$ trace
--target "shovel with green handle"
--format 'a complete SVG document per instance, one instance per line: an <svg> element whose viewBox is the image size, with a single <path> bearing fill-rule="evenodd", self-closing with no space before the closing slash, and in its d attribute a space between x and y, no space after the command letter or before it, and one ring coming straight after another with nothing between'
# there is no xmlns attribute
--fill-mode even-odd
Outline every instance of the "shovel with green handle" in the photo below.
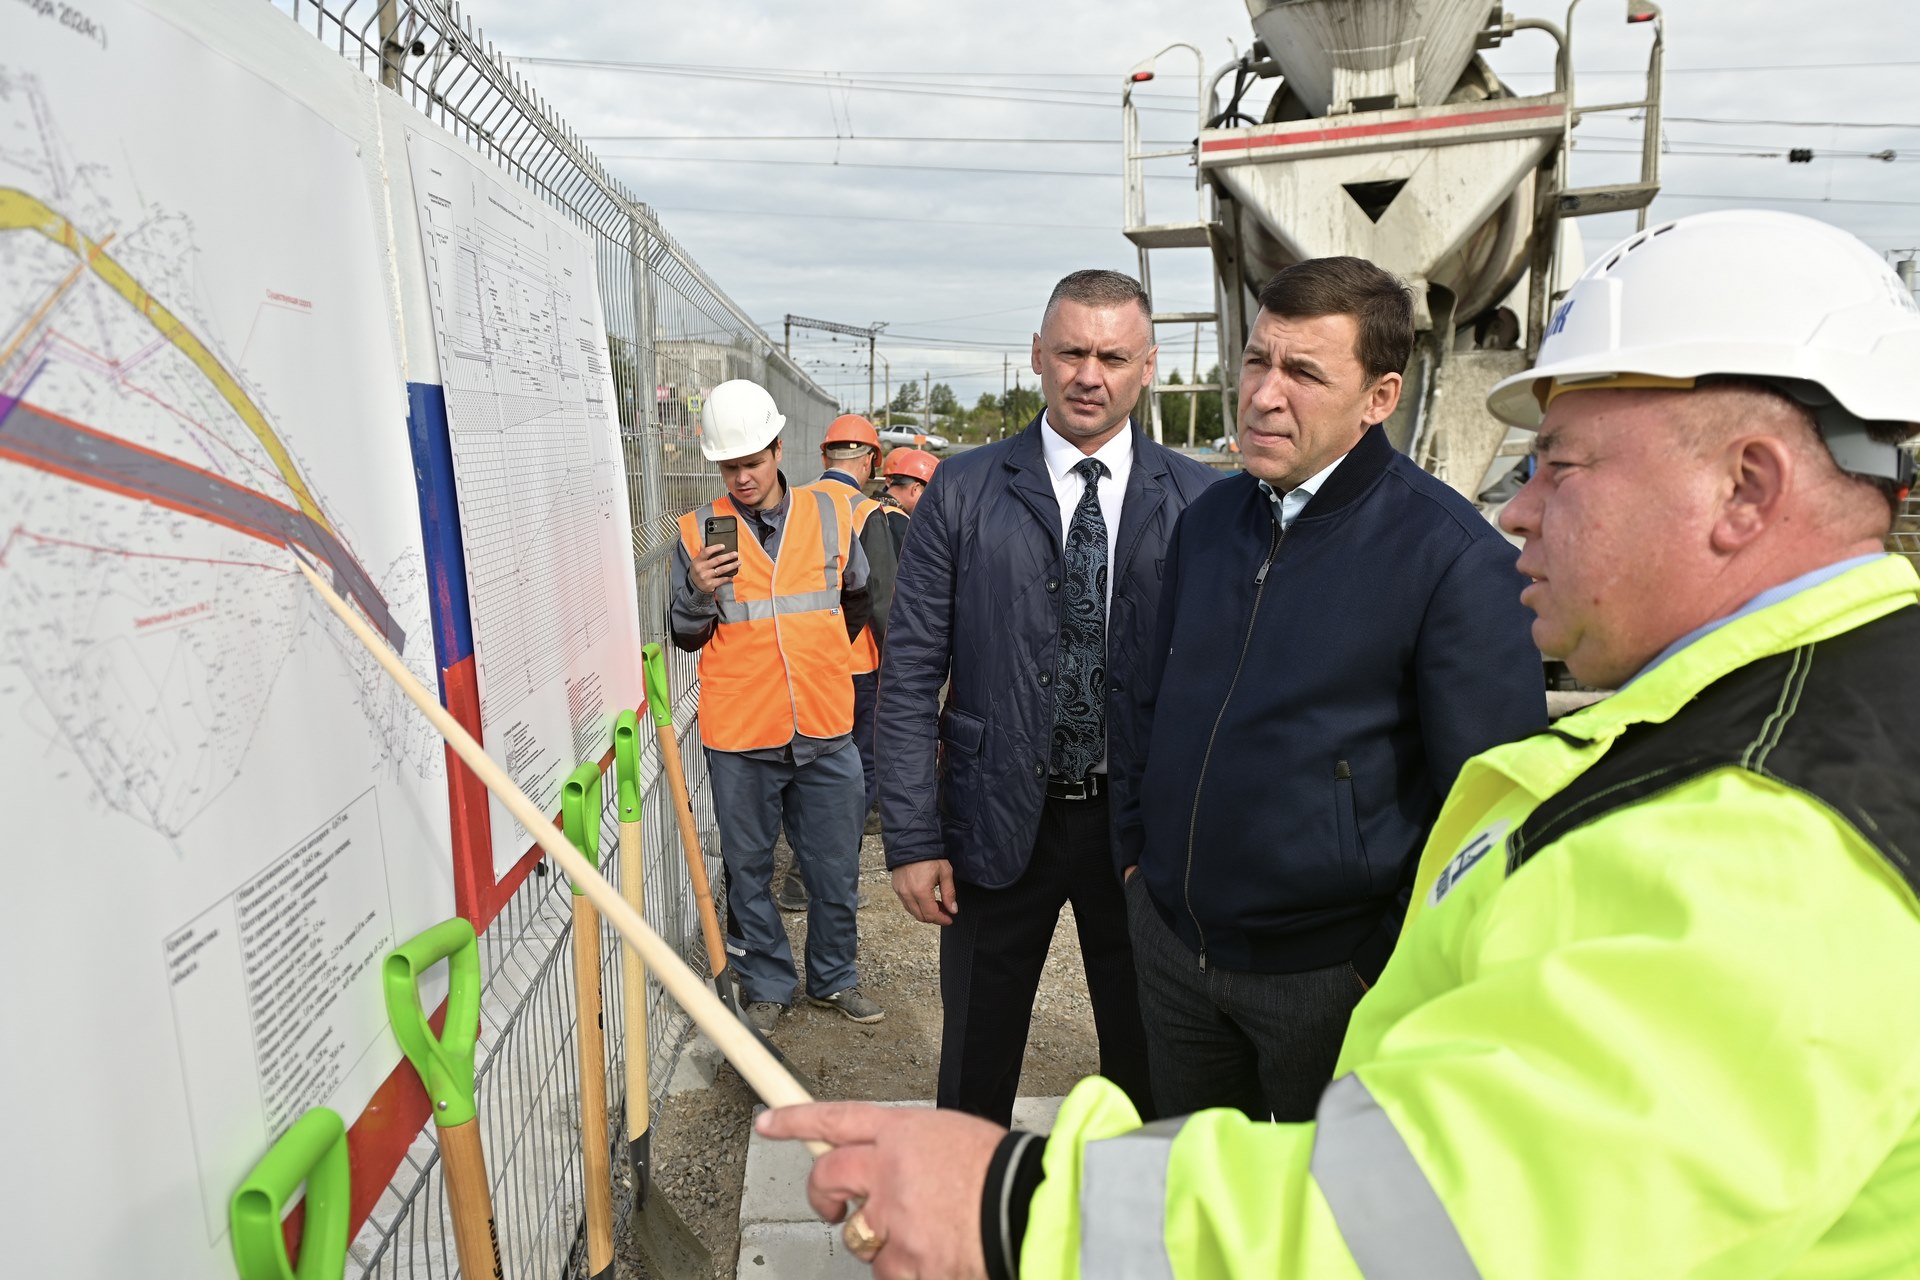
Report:
<svg viewBox="0 0 1920 1280"><path fill-rule="evenodd" d="M240 1280L342 1280L347 1253L350 1204L349 1157L344 1125L337 1113L324 1107L307 1111L270 1149L232 1196L229 1208L230 1240ZM306 1187L304 1222L297 1264L288 1258L282 1220L287 1203L304 1182Z"/></svg>
<svg viewBox="0 0 1920 1280"><path fill-rule="evenodd" d="M709 1276L712 1271L712 1255L689 1230L668 1201L656 1191L651 1182L649 1032L645 962L633 948L623 948L623 1018L626 1042L625 1066L626 1136L633 1183L634 1207L630 1236L656 1276ZM623 899L644 917L644 855L641 822L638 722L636 712L627 709L617 717L614 730L615 777L619 824L619 877Z"/></svg>
<svg viewBox="0 0 1920 1280"><path fill-rule="evenodd" d="M672 712L664 653L658 643L644 645L642 653L647 705L656 726L665 776L699 913L715 991L758 1041L782 1063L810 1094L820 1095L821 1089L741 1014L737 996L727 971L728 959L696 826Z"/></svg>
<svg viewBox="0 0 1920 1280"><path fill-rule="evenodd" d="M462 1278L501 1280L503 1274L474 1096L475 1057L481 984L477 939L472 925L462 917L428 928L389 954L382 969L388 1018L402 1050L419 1075L432 1103ZM418 978L443 959L448 963L449 991L444 1032L436 1038L419 998Z"/></svg>

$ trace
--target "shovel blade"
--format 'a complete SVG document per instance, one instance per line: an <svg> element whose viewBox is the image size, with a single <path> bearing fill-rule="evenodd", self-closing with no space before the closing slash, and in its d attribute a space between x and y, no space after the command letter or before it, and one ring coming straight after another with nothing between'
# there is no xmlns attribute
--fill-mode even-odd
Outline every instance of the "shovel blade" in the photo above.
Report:
<svg viewBox="0 0 1920 1280"><path fill-rule="evenodd" d="M644 1182L635 1184L636 1204L630 1228L630 1237L645 1263L647 1274L654 1280L706 1280L713 1275L713 1255L693 1234L668 1201L657 1189Z"/></svg>

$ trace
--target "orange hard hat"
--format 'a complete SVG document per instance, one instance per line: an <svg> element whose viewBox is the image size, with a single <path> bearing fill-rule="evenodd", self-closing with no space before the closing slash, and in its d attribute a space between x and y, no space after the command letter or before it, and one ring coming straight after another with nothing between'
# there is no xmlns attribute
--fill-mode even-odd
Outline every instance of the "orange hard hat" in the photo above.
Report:
<svg viewBox="0 0 1920 1280"><path fill-rule="evenodd" d="M869 420L857 414L847 414L836 418L829 425L822 442L823 447L838 444L856 444L865 445L873 449L877 456L880 451L880 442L875 428Z"/></svg>
<svg viewBox="0 0 1920 1280"><path fill-rule="evenodd" d="M915 448L902 447L895 449L887 455L882 470L885 476L903 475L924 482L930 482L939 460L931 454Z"/></svg>

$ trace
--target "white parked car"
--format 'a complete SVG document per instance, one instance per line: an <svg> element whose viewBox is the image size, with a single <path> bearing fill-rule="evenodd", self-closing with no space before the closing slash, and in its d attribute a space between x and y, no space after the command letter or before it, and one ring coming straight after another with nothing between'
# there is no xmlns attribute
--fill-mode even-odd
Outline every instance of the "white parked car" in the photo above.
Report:
<svg viewBox="0 0 1920 1280"><path fill-rule="evenodd" d="M924 432L914 427L896 426L880 430L878 434L882 444L891 447L915 447L937 451L946 450L951 445L947 438L936 433Z"/></svg>

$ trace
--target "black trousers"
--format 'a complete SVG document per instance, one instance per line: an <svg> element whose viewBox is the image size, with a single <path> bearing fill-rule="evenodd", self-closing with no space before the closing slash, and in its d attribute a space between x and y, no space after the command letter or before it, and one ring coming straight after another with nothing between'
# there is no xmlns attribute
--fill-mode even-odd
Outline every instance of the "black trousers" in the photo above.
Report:
<svg viewBox="0 0 1920 1280"><path fill-rule="evenodd" d="M1142 1012L1149 1031L1152 1084L1161 1115L1183 1115L1211 1107L1235 1106L1254 1119L1299 1122L1313 1119L1320 1096L1330 1082L1350 1017L1366 987L1351 962L1297 973L1268 974L1199 967L1197 956L1161 917L1138 874L1124 886L1138 966Z"/></svg>
<svg viewBox="0 0 1920 1280"><path fill-rule="evenodd" d="M937 1104L1009 1125L1016 1095L1037 987L1063 904L1072 903L1098 1036L1101 1074L1125 1090L1145 1120L1154 1118L1145 1039L1123 895L1111 860L1107 798L1045 801L1030 865L1019 881L1001 890L958 884L959 909L953 923L941 930L941 988L944 1012Z"/></svg>

